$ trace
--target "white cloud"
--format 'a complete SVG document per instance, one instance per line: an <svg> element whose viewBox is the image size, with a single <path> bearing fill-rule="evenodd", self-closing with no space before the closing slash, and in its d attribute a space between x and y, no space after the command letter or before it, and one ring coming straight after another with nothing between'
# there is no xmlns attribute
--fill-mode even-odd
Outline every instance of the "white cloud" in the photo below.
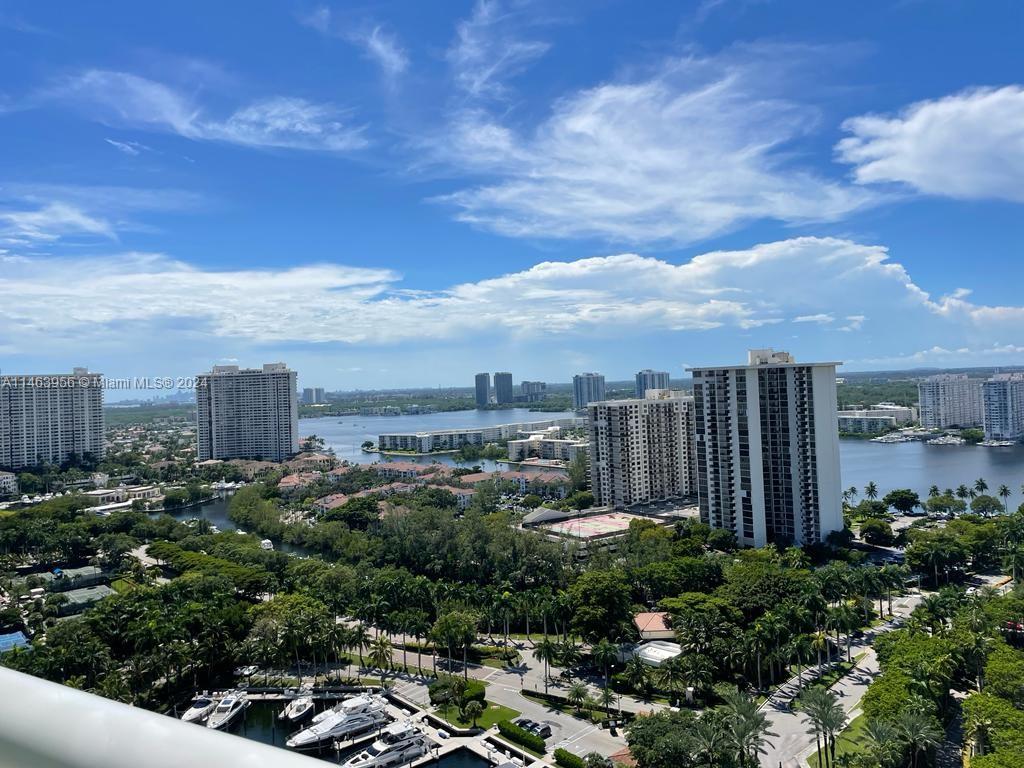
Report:
<svg viewBox="0 0 1024 768"><path fill-rule="evenodd" d="M386 76L394 78L405 71L409 63L408 55L395 34L385 29L383 25L364 22L350 23L342 19L337 19L328 6L319 6L307 15L300 17L301 23L316 30L322 34L343 39L361 48L366 56L377 63Z"/></svg>
<svg viewBox="0 0 1024 768"><path fill-rule="evenodd" d="M889 260L885 248L830 238L795 238L741 250L706 253L681 264L629 253L563 262L544 262L522 271L433 291L416 290L393 271L322 264L263 270L202 270L158 254L131 253L101 258L29 258L0 255L0 335L32 349L45 349L57 339L73 337L80 344L151 338L155 327L166 340L196 335L230 340L231 344L324 343L370 346L407 342L436 342L484 336L540 343L540 339L628 338L664 332L730 331L736 336L757 331L759 338L771 339L770 326L788 318L845 317L851 331L859 328L865 316L849 311L864 306L885 332L871 343L881 350L894 348L907 330L929 325L928 333L967 345L976 337L991 337L1003 327L990 319L1002 310L1022 312L1022 308L970 305L962 295L954 300L963 304L956 312L947 311L948 297L936 301L913 283L903 266ZM834 337L831 326L810 321L804 336L820 333Z"/></svg>
<svg viewBox="0 0 1024 768"><path fill-rule="evenodd" d="M25 244L31 242L51 242L68 235L89 235L115 239L113 229L108 221L88 214L79 208L62 202L53 202L37 209L0 212L0 241L12 244Z"/></svg>
<svg viewBox="0 0 1024 768"><path fill-rule="evenodd" d="M811 323L821 325L825 325L833 323L835 319L831 314L825 313L817 313L819 314L807 315L802 315L794 318L792 322L797 323Z"/></svg>
<svg viewBox="0 0 1024 768"><path fill-rule="evenodd" d="M524 20L523 16L503 8L499 0L478 0L470 18L460 21L456 29L456 40L445 54L452 67L456 84L472 97L501 97L507 94L506 81L521 73L534 61L544 55L550 45L541 41L520 39L519 30Z"/></svg>
<svg viewBox="0 0 1024 768"><path fill-rule="evenodd" d="M978 88L937 99L913 104L894 117L867 115L846 120L843 128L852 135L840 141L836 148L839 159L854 166L855 179L860 183L897 182L904 183L923 193L963 199L995 198L1024 203L1024 89L1017 84L998 88Z"/></svg>
<svg viewBox="0 0 1024 768"><path fill-rule="evenodd" d="M344 152L360 149L368 145L362 127L347 123L348 112L330 104L316 103L293 97L273 97L242 106L224 118L211 117L193 98L165 84L129 73L103 70L89 70L67 80L48 92L47 97L74 102L102 123L169 131L196 141L219 141L246 146Z"/></svg>
<svg viewBox="0 0 1024 768"><path fill-rule="evenodd" d="M896 366L919 365L951 365L962 367L973 365L991 365L994 358L1006 359L1018 358L1024 355L1024 346L1012 344L996 344L974 348L965 346L952 348L937 345L910 353L899 354L888 356L867 358L850 361L850 363L875 366L884 365Z"/></svg>
<svg viewBox="0 0 1024 768"><path fill-rule="evenodd" d="M715 58L689 57L667 61L649 77L609 83L570 94L555 103L549 116L532 129L518 129L480 109L464 109L431 145L435 159L460 173L483 177L481 185L462 189L440 199L456 207L461 220L511 236L550 238L598 237L618 242L687 244L729 231L747 222L768 218L793 223L838 219L875 201L875 193L829 180L795 165L787 144L815 127L817 112L781 96L779 82L788 79L778 63L782 53L757 49L731 52ZM786 49L787 60L797 60L802 52Z"/></svg>
<svg viewBox="0 0 1024 768"><path fill-rule="evenodd" d="M119 151L130 156L138 156L144 151L152 151L151 148L138 142L130 141L122 141L106 138L105 141Z"/></svg>

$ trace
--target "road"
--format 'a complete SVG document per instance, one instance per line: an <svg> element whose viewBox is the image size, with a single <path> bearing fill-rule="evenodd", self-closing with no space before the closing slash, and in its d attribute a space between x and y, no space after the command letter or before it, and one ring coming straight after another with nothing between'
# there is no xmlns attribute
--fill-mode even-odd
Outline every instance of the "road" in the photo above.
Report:
<svg viewBox="0 0 1024 768"><path fill-rule="evenodd" d="M791 710L784 702L773 700L764 706L769 722L769 730L778 735L770 739L771 745L760 761L763 768L805 768L807 759L815 751L815 739L805 715L798 710ZM855 668L830 688L837 696L849 720L859 715L859 704L868 687L880 671L877 656L870 646L876 635L896 627L890 623L866 632L864 637L854 642L851 647L853 657L863 655ZM923 599L923 593L916 591L894 600L894 612L897 617L907 617ZM1007 590L1007 578L1003 575L988 575L975 577L976 583L996 586L1002 591ZM795 677L784 686L790 689L795 688Z"/></svg>

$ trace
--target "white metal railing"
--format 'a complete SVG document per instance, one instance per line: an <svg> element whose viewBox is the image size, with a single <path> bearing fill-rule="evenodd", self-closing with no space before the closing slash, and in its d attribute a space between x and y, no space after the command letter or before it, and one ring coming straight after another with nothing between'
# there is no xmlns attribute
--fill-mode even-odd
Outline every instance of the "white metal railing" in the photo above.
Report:
<svg viewBox="0 0 1024 768"><path fill-rule="evenodd" d="M0 767L35 768L222 768L311 768L314 764L310 758L281 749L192 724L0 667Z"/></svg>

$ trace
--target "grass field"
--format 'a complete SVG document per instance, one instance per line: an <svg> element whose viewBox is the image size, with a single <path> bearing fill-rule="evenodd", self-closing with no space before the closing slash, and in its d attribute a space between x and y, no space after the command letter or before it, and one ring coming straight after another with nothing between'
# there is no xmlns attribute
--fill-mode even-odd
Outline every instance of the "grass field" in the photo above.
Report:
<svg viewBox="0 0 1024 768"><path fill-rule="evenodd" d="M504 720L513 720L522 714L510 708L488 702L485 702L486 708L477 720L477 726L486 729L491 727ZM469 720L464 720L456 707L450 707L446 716L439 708L433 713L460 729L470 728L473 723Z"/></svg>

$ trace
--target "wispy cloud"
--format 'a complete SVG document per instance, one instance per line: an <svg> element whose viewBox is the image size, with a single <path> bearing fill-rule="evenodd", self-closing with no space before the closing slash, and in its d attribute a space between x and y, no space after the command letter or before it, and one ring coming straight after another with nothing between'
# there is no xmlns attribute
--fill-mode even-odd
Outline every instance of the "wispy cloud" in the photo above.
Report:
<svg viewBox="0 0 1024 768"><path fill-rule="evenodd" d="M458 23L454 42L447 51L447 58L452 67L456 84L473 97L501 97L507 93L506 81L524 71L531 63L545 54L551 46L543 41L523 39L520 35L521 29L529 19L529 14L507 10L499 0L478 0L470 17Z"/></svg>
<svg viewBox="0 0 1024 768"><path fill-rule="evenodd" d="M838 159L854 166L854 179L863 184L886 182L903 183L922 193L964 199L1003 199L1024 203L1024 86L1012 85L999 88L977 88L937 99L912 104L896 116L866 115L847 120L842 127L851 134L836 146Z"/></svg>
<svg viewBox="0 0 1024 768"><path fill-rule="evenodd" d="M171 132L195 141L217 141L257 148L278 148L338 152L347 152L363 148L368 144L363 127L350 123L351 112L330 104L316 103L293 97L273 97L244 105L222 118L214 117L192 97L168 85L130 73L92 69L67 79L47 91L44 97L70 102L84 110L95 119L108 125L144 128Z"/></svg>
<svg viewBox="0 0 1024 768"><path fill-rule="evenodd" d="M106 138L105 141L114 148L123 153L130 156L138 156L143 152L152 151L151 148L138 142L130 141L122 141Z"/></svg>
<svg viewBox="0 0 1024 768"><path fill-rule="evenodd" d="M433 143L434 157L459 174L482 177L484 181L438 199L455 207L458 219L510 236L540 238L596 237L629 244L686 244L727 232L755 220L772 219L788 223L837 220L876 201L874 192L829 179L794 163L789 146L816 126L817 111L785 96L788 75L780 61L799 61L811 55L805 49L736 49L716 57L688 57L668 60L648 76L604 84L566 95L553 104L550 116L533 127L519 128L480 108L463 110Z"/></svg>
<svg viewBox="0 0 1024 768"><path fill-rule="evenodd" d="M328 6L323 5L300 17L301 22L323 34L344 40L360 48L366 56L377 63L385 75L392 79L405 71L409 63L408 55L395 34L380 24L364 20L356 21L345 18L338 19Z"/></svg>
<svg viewBox="0 0 1024 768"><path fill-rule="evenodd" d="M18 245L39 242L52 242L68 235L89 235L115 239L113 228L108 221L88 214L78 207L60 202L53 202L41 207L29 210L7 211L0 211L0 243L14 244Z"/></svg>

